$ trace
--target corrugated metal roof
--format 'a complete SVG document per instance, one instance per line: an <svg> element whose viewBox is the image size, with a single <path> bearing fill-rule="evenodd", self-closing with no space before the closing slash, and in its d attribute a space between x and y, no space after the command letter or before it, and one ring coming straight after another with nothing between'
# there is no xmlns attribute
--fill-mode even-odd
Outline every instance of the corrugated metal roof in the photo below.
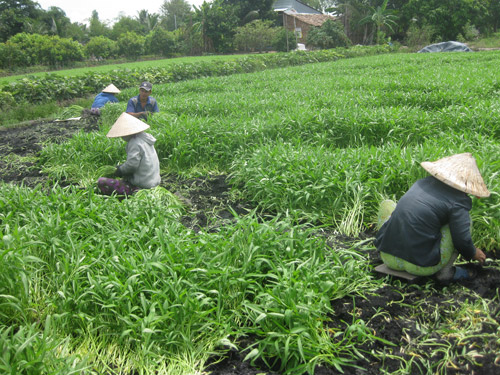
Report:
<svg viewBox="0 0 500 375"><path fill-rule="evenodd" d="M311 7L296 0L276 0L273 5L273 9L276 11L281 11L289 9L293 9L297 11L298 13L315 14L322 14L321 12Z"/></svg>

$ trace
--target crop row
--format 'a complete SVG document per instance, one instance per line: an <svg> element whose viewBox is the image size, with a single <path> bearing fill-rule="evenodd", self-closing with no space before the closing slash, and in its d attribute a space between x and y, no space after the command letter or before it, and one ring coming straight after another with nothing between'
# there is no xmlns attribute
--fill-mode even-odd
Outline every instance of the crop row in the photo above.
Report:
<svg viewBox="0 0 500 375"><path fill-rule="evenodd" d="M285 53L267 54L238 58L231 60L172 64L166 67L151 67L140 69L118 69L108 72L92 72L79 76L61 76L56 73L51 73L41 77L29 76L7 84L1 88L0 97L4 109L13 106L16 102L41 103L55 100L59 101L76 98L81 98L99 92L106 84L102 83L111 82L121 88L136 87L141 81L149 81L155 84L167 83L210 76L222 76L239 73L251 72L274 68L306 64L314 62L333 61L342 58L369 54L390 52L387 47L360 47L351 49L327 50L307 52L299 51L292 53Z"/></svg>
<svg viewBox="0 0 500 375"><path fill-rule="evenodd" d="M498 90L498 79L493 72L495 68L488 56L472 58L456 55L447 70L435 72L435 65L447 62L449 56L428 56L383 55L370 58L370 66L363 60L347 60L244 75L197 80L156 87L154 92L162 111L151 119L151 133L158 139L157 148L164 171L215 170L230 172L235 185L240 187L242 195L263 209L281 212L286 209L299 210L301 214L326 223L341 223L344 215L356 206L361 212L355 227L364 230L373 223L378 203L383 196L398 199L416 179L426 175L419 165L419 161L432 160L454 153L469 151L475 154L492 191L496 192L498 167L496 158L500 131L500 102L491 94ZM116 164L124 152L121 143L105 139L102 134L81 134L72 140L71 147L53 145L42 152L46 169L58 177L75 178L85 186L92 186L96 178L94 165ZM492 211L482 230L477 231L479 243L491 248L498 245L499 237L494 228L499 219ZM124 103L106 107L103 117L103 132L109 127L124 109ZM407 71L394 72L406 59L415 61ZM495 193L489 201L494 207L499 201ZM384 66L383 72L372 71L377 65ZM132 91L125 91L121 96L132 95Z"/></svg>

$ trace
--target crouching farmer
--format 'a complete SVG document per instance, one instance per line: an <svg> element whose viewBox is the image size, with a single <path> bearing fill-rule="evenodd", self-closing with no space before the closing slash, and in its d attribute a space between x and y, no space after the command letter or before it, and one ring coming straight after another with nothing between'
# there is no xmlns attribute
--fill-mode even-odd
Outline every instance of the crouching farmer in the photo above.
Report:
<svg viewBox="0 0 500 375"><path fill-rule="evenodd" d="M99 116L101 113L101 108L105 106L106 103L117 103L119 102L115 95L121 92L117 87L112 84L110 84L99 93L94 99L94 101L91 107L91 114Z"/></svg>
<svg viewBox="0 0 500 375"><path fill-rule="evenodd" d="M161 180L160 175L159 160L153 144L157 141L152 135L143 132L151 126L126 113L123 113L108 132L107 137L112 138L120 137L127 142L126 148L127 158L126 162L117 167L113 177L121 177L121 179L103 177L99 178L97 184L99 189L103 194L110 195L114 193L118 195L130 195L139 190L153 188L159 185Z"/></svg>
<svg viewBox="0 0 500 375"><path fill-rule="evenodd" d="M375 245L379 251L383 262L391 269L419 276L433 276L442 283L470 279L475 276L473 270L453 265L459 254L467 260L476 260L483 264L486 257L482 250L475 247L471 238L471 221L469 213L472 207L472 201L468 194L478 197L488 197L490 194L485 185L474 158L469 152L440 159L434 162L424 162L420 165L431 175L414 183L397 204L391 201L383 201L379 213L379 230L376 237Z"/></svg>

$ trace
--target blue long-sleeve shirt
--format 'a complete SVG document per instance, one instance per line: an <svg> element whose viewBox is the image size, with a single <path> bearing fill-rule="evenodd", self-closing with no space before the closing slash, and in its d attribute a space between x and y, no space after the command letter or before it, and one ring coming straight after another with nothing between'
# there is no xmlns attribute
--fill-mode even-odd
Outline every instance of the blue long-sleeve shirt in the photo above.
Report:
<svg viewBox="0 0 500 375"><path fill-rule="evenodd" d="M119 101L118 100L113 94L101 92L102 93L97 94L91 107L92 108L102 108L105 104L109 102L114 103L118 103Z"/></svg>

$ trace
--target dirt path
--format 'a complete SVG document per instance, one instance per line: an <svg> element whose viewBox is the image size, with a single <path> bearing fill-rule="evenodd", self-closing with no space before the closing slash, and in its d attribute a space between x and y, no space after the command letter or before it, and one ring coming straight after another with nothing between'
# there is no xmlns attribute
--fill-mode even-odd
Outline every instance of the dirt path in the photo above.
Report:
<svg viewBox="0 0 500 375"><path fill-rule="evenodd" d="M399 345L394 348L376 340L360 341L356 348L365 358L357 361L358 368L344 368L344 374L377 374L394 372L406 363L417 362L423 364L417 366L421 371L411 373L426 373L425 363L432 363L440 360L446 353L439 350L446 346L452 347L456 356L452 366L440 371L447 374L474 374L491 375L500 373L500 341L497 336L500 323L499 291L500 279L499 263L494 254L488 254L490 258L486 266L478 269L479 275L476 280L462 283L465 288L452 289L430 283L426 280L411 285L394 279L387 279L386 285L366 299L358 297L332 301L333 314L329 317L331 330L338 332L349 328L349 322L362 322L365 332ZM87 118L80 121L58 122L36 122L20 127L0 129L0 181L32 187L47 180L36 165L36 157L46 141L62 142L80 129L91 131L98 127L95 119ZM177 176L162 176L162 186L181 197L189 208L188 214L181 219L183 224L197 231L201 229L210 230L233 220L231 210L244 215L252 206L245 202L231 200L230 187L225 176L209 176L193 179L182 179ZM465 301L476 301L482 297L490 307L490 316L486 317L479 313L476 319L485 321L479 325L481 332L474 332L466 339L450 336L441 336L424 328L433 319L452 319L453 313ZM222 361L211 365L206 369L213 375L242 375L277 374L268 370L256 368L243 361L244 354L232 350ZM349 247L359 239L336 238L332 241L333 232L323 231L317 233L328 238L332 248ZM358 249L367 255L373 265L382 263L374 250ZM404 351L405 347L418 341L426 343L418 353ZM320 375L339 374L334 368L318 367L315 373ZM373 353L390 353L390 358L384 363L379 363ZM474 350L483 354L474 357L473 364L462 354ZM419 306L420 314L416 315L414 306ZM207 217L209 211L213 216Z"/></svg>

